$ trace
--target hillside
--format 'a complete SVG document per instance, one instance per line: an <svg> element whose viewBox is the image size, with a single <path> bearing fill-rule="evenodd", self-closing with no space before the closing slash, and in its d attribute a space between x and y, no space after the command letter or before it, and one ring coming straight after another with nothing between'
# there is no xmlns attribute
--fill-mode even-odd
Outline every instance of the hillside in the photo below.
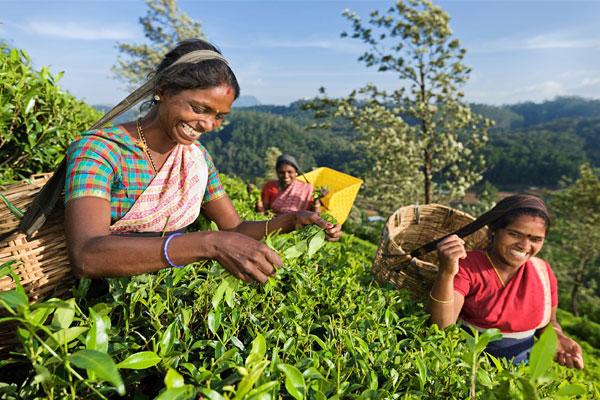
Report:
<svg viewBox="0 0 600 400"><path fill-rule="evenodd" d="M552 101L538 104L526 103L502 107L474 105L475 110L497 121L497 127L491 130L489 143L484 150L487 166L484 179L501 189L510 189L516 186L557 187L563 175L574 180L581 163L588 162L595 167L600 167L600 111L600 101L575 98L558 98ZM229 118L229 124L219 132L209 134L202 139L213 155L217 166L225 172L237 175L247 179L264 176L265 172L263 162L266 149L274 145L284 152L289 152L299 158L303 168L307 170L315 166L328 166L358 176L363 176L372 168L356 141L358 134L342 121L337 121L331 129L310 129L315 122L311 112L302 109L303 102L299 101L287 106L275 106L263 105L235 110ZM553 111L562 107L563 111L558 114Z"/></svg>

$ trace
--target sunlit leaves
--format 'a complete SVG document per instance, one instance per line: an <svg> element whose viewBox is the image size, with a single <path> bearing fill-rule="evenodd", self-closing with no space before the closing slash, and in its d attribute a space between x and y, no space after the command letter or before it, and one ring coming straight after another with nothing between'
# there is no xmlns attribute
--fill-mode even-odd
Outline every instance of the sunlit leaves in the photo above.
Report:
<svg viewBox="0 0 600 400"><path fill-rule="evenodd" d="M82 350L72 354L69 358L71 363L79 368L90 370L94 372L98 378L105 380L109 382L116 387L118 393L121 395L125 395L125 387L120 374L115 364L110 356L104 353L93 350Z"/></svg>

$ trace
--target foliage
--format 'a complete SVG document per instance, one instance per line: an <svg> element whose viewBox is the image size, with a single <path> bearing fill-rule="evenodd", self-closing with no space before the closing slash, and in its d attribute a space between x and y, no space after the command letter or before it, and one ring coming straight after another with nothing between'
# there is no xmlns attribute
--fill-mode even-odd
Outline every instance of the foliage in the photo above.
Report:
<svg viewBox="0 0 600 400"><path fill-rule="evenodd" d="M461 197L469 187L480 180L484 161L479 151L487 141L487 130L492 122L476 114L462 101L463 95L459 88L466 82L470 70L462 62L466 52L452 35L449 25L449 16L439 7L426 0L399 1L384 14L373 10L368 21L364 23L356 13L346 10L343 15L352 23L351 37L366 43L369 49L358 59L370 67L376 66L379 71L397 73L401 87L390 94L371 85L353 92L347 98L338 100L318 99L310 106L319 110L326 109L336 117L344 117L351 121L355 129L363 134L363 141L375 166L366 180L367 190L388 213L403 203L413 203L417 194L427 203L434 201L435 182L451 199ZM391 187L396 187L394 199L390 198Z"/></svg>
<svg viewBox="0 0 600 400"><path fill-rule="evenodd" d="M343 226L344 233L345 232L377 245L379 244L385 223L386 220L370 221L366 212L354 205L351 210L348 218Z"/></svg>
<svg viewBox="0 0 600 400"><path fill-rule="evenodd" d="M298 161L305 172L316 166L325 166L354 175L360 175L363 170L364 158L357 156L359 152L356 144L326 131L320 130L309 130L295 122L293 119L276 115L252 111L234 110L228 117L228 125L224 127L218 132L213 132L203 135L201 141L212 155L219 170L229 174L234 174L247 180L254 180L258 177L263 177L274 171L274 163L272 169L265 162L265 155L270 147L275 144L282 153L292 154Z"/></svg>
<svg viewBox="0 0 600 400"><path fill-rule="evenodd" d="M117 78L127 83L131 86L135 86L144 80L147 76L153 72L167 52L174 48L177 43L183 40L193 38L206 38L202 32L200 23L191 19L188 15L180 10L176 0L145 0L148 9L146 15L138 19L149 43L136 44L124 43L118 43L117 48L125 57L119 57L116 64L113 68L113 72Z"/></svg>
<svg viewBox="0 0 600 400"><path fill-rule="evenodd" d="M511 185L552 186L557 186L563 176L574 177L578 175L579 166L587 160L584 141L582 138L564 131L554 131L543 129L532 128L525 130L493 132L490 138L490 146L485 149L486 158L490 166L484 177L497 185L507 186Z"/></svg>
<svg viewBox="0 0 600 400"><path fill-rule="evenodd" d="M99 113L61 89L57 84L63 73L52 76L48 67L42 67L38 72L32 69L30 57L24 50L0 46L0 124L0 182L4 183L24 179L35 173L52 171L61 162L69 143L77 133L83 131L100 117Z"/></svg>
<svg viewBox="0 0 600 400"><path fill-rule="evenodd" d="M130 278L110 279L110 292L95 298L86 295L91 282L82 280L70 299L51 299L30 306L21 286L0 295L0 304L11 314L0 322L19 321L18 335L24 348L3 364L4 383L0 383L2 398L112 398L124 388L127 398L165 398L252 399L291 398L327 399L356 398L366 399L429 398L463 399L470 390L478 399L548 397L562 390L593 393L595 383L583 380L584 372L567 371L545 358L531 359L536 368L521 367L481 354L492 331L472 338L456 327L442 331L429 324L421 306L391 287L375 285L369 271L375 246L347 234L340 243L327 243L321 230L314 225L291 234L270 236L266 242L285 258L285 265L266 285L247 285L235 279L214 262L205 262ZM253 200L242 182L224 177L225 187L244 216L252 217ZM541 340L539 355L547 353L548 341ZM15 277L5 265L0 274ZM564 379L572 385L565 389Z"/></svg>
<svg viewBox="0 0 600 400"><path fill-rule="evenodd" d="M573 314L578 315L578 298L582 291L587 296L600 295L600 289L597 285L600 281L600 229L600 176L588 165L583 165L580 170L580 177L573 183L553 195L550 202L552 208L556 214L556 224L554 228L556 245L552 246L551 257L556 260L554 264L560 278L562 287L570 292L570 307Z"/></svg>
<svg viewBox="0 0 600 400"><path fill-rule="evenodd" d="M276 166L277 158L283 153L276 147L268 147L265 152L264 162L265 174L265 180L274 180L278 178L277 175Z"/></svg>

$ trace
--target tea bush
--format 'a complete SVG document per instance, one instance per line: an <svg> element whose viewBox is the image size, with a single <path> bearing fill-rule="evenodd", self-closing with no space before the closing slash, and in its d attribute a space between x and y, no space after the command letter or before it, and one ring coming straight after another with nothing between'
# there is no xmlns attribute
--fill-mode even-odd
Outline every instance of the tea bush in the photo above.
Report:
<svg viewBox="0 0 600 400"><path fill-rule="evenodd" d="M100 117L100 113L61 89L56 85L63 73L53 76L45 66L38 71L32 69L30 58L24 50L10 49L0 43L0 183L5 183L26 178L35 173L52 171L61 162L66 148L75 135L88 127Z"/></svg>
<svg viewBox="0 0 600 400"><path fill-rule="evenodd" d="M375 283L369 271L376 246L348 234L338 243L325 242L321 229L311 226L290 234L271 236L265 241L284 257L284 267L265 285L245 284L235 279L214 262L204 262L134 277L108 280L109 292L97 297L89 296L91 281L82 280L69 299L52 299L30 306L21 288L0 294L0 302L10 314L0 321L19 321L18 335L24 348L2 362L1 397L8 399L117 398L120 394L130 399L304 399L388 399L541 398L577 395L590 398L598 394L598 386L585 372L566 370L552 362L556 340L551 329L540 338L530 365L518 367L482 354L485 345L496 336L493 330L474 337L455 327L443 331L429 325L421 304L412 301L404 292ZM224 183L241 214L252 218L255 192L247 193L242 182L224 177ZM0 275L11 274L10 266L4 265Z"/></svg>

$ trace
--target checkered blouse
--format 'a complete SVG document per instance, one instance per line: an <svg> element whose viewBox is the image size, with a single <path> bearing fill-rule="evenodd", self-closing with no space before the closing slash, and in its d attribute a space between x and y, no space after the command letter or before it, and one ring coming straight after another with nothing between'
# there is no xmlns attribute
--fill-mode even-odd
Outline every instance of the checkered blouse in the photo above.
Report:
<svg viewBox="0 0 600 400"><path fill-rule="evenodd" d="M153 172L142 150L137 146L132 138L117 127L83 132L70 146L67 153L67 175L65 191L65 202L72 199L89 196L103 198L109 200L111 205L111 219L113 223L123 217L150 183L153 176ZM221 197L225 194L215 166L209 153L199 142L195 143L204 155L208 169L208 180L203 199L204 204Z"/></svg>

